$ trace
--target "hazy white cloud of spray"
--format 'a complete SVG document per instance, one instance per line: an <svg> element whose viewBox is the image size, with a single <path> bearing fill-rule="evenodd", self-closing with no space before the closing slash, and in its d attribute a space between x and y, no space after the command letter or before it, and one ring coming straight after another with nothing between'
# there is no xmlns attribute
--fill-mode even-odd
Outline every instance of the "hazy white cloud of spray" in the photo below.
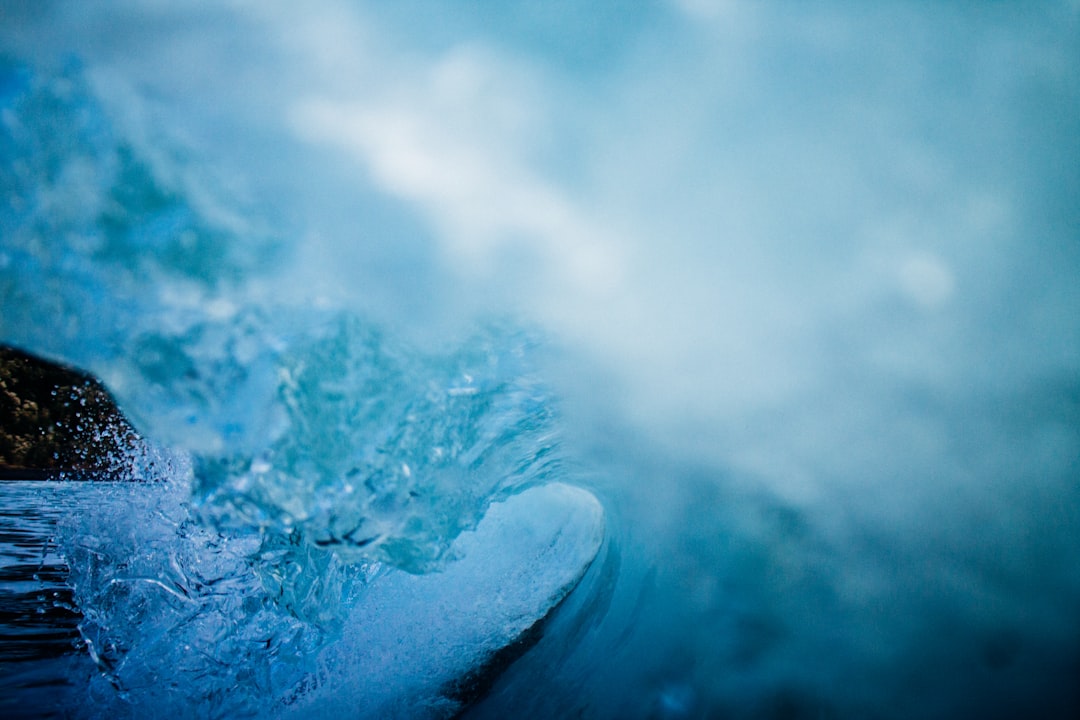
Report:
<svg viewBox="0 0 1080 720"><path fill-rule="evenodd" d="M829 475L871 475L873 452L892 457L885 441L860 462L836 458L876 434L903 444L906 412L894 399L913 389L958 393L965 387L1014 388L1048 374L1075 372L1078 359L1065 338L1078 336L1068 311L1078 300L1066 281L1029 259L1043 253L1067 264L1076 260L1058 226L1045 226L1041 204L1054 198L1040 158L1026 147L1032 135L1060 132L1061 153L1075 158L1075 148L1052 114L1076 105L1067 78L1076 63L1052 27L1055 16L1075 21L1075 9L1048 4L1031 13L952 8L924 12L898 6L853 12L839 5L804 8L688 0L671 4L655 27L611 28L618 59L596 74L576 74L539 53L507 47L490 28L425 44L373 8L331 5L330 15L263 12L290 65L277 108L299 146L338 152L371 183L357 192L390 196L421 218L443 286L435 297L483 312L508 309L545 326L555 339L594 362L616 401L612 411L673 447L754 471L789 495L813 494ZM325 227L332 259L347 245L337 227ZM333 182L312 168L313 193Z"/></svg>
<svg viewBox="0 0 1080 720"><path fill-rule="evenodd" d="M1075 59L1063 28L1076 23L1075 5L1047 3L1027 12L1018 9L794 7L723 0L680 0L650 8L650 20L595 30L610 52L598 67L575 68L432 4L414 5L422 29L458 23L433 40L380 6L327 2L298 9L286 3L195 4L182 9L133 1L104 11L58 10L22 43L69 45L102 77L120 78L165 112L182 109L174 122L245 180L306 239L298 272L318 276L329 296L380 296L389 321L408 325L418 304L461 306L463 312L509 311L546 326L554 339L591 361L610 392L589 399L683 450L746 466L782 484L813 456L829 455L873 427L888 434L894 409L887 398L906 385L953 390L968 381L1008 387L1044 373L1076 372L1076 293L1067 280L1076 239L1057 237L1067 225L1050 176L1054 142L1065 164L1075 159ZM837 433L831 440L806 430L823 422ZM388 202L393 208L378 217L367 209Z"/></svg>

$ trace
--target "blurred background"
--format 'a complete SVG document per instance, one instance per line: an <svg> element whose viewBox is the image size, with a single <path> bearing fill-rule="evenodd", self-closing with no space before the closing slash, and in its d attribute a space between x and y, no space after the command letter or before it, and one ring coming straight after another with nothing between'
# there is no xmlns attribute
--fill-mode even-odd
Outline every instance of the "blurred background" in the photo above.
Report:
<svg viewBox="0 0 1080 720"><path fill-rule="evenodd" d="M3 341L92 369L149 437L199 451L216 450L242 399L211 386L197 421L179 422L175 398L150 394L124 363L138 330L191 313L247 333L250 307L344 308L427 354L470 345L478 325L506 322L529 333L528 362L550 390L568 479L593 489L608 509L610 545L574 606L473 712L478 716L621 717L1076 717L1080 671L1080 4L1072 0L1020 3L803 3L732 0L459 2L30 2L5 1L0 11L5 96L36 89L69 111L7 111L9 201L5 216ZM72 228L113 208L173 208L147 237L175 236L179 245L124 246L121 262ZM67 244L42 251L21 230L15 187L34 186L41 227L64 230ZM120 186L127 156L160 193L132 198L103 190L103 176ZM35 176L22 160L36 137L50 138Z"/></svg>

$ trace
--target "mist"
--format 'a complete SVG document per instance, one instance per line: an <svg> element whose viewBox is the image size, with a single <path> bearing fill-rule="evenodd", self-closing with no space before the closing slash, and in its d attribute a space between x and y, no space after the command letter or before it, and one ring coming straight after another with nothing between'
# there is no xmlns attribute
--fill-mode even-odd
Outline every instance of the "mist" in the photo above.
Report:
<svg viewBox="0 0 1080 720"><path fill-rule="evenodd" d="M124 136L205 215L251 240L247 276L230 304L272 297L298 305L350 308L421 348L461 344L478 323L509 319L544 338L534 359L556 396L571 478L595 491L611 516L622 559L606 619L577 647L538 646L536 657L563 664L547 674L526 656L477 715L532 706L538 715L580 711L585 717L1008 717L1024 712L1066 718L1080 703L1069 683L1080 671L1080 8L1076 2L875 4L676 0L646 3L395 3L164 3L130 0L108 4L9 3L0 26L0 48L46 73L76 63ZM562 700L536 700L553 685L565 690Z"/></svg>

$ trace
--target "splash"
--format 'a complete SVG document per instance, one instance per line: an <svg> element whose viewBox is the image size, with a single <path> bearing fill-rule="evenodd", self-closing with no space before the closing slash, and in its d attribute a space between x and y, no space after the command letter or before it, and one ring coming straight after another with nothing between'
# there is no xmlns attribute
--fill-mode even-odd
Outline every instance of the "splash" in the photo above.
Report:
<svg viewBox="0 0 1080 720"><path fill-rule="evenodd" d="M4 67L6 93L3 184L7 200L0 282L5 308L0 333L12 343L89 367L106 380L126 414L149 436L194 453L195 497L213 521L300 531L316 547L338 546L370 560L385 560L416 572L434 568L452 538L474 524L490 500L549 476L556 464L551 399L527 366L532 338L504 324L491 324L458 350L436 355L419 353L348 310L292 305L253 296L255 285L270 278L277 241L229 224L197 203L179 182L170 184L111 122L76 65L57 77L38 77L24 67Z"/></svg>
<svg viewBox="0 0 1080 720"><path fill-rule="evenodd" d="M621 553L536 648L514 665L479 717L838 717L1077 716L1077 513L1079 289L1076 2L853 8L847 3L687 2L502 5L356 2L183 4L123 0L106 5L9 3L0 43L35 67L6 65L2 84L0 340L87 368L104 381L142 433L190 453L190 475L171 477L181 496L194 499L164 538L185 523L235 538L254 598L317 645L339 631L319 611L340 594L326 561L438 568L454 553L447 539L488 501L571 465L605 501ZM471 324L491 307L542 326L545 378L559 385L559 413L532 371L533 337L509 323ZM138 647L107 657L123 687ZM94 645L104 647L113 621L105 615ZM431 513L425 482L447 502ZM505 429L517 446L485 445ZM54 69L72 51L87 63Z"/></svg>
<svg viewBox="0 0 1080 720"><path fill-rule="evenodd" d="M422 353L347 309L285 302L266 291L287 244L207 204L111 121L77 63L53 77L8 62L0 70L3 98L0 184L6 201L0 219L5 240L0 256L1 336L6 342L91 369L103 378L139 431L175 450L173 461L138 473L156 485L99 487L97 501L64 524L77 602L86 611L81 634L100 672L95 682L135 708L161 701L183 683L191 683L213 716L249 713L261 696L279 697L313 670L305 659L340 633L344 608L384 564L415 574L443 568L455 538L475 526L491 503L554 477L560 466L553 402L528 363L534 339L506 323L489 322L459 349Z"/></svg>

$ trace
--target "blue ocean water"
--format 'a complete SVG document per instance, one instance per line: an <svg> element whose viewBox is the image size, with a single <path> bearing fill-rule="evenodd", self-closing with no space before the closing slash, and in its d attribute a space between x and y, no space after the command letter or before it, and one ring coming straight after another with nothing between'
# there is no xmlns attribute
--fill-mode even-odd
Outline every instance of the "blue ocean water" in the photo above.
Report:
<svg viewBox="0 0 1080 720"><path fill-rule="evenodd" d="M347 684L363 667L315 667L380 572L436 576L454 561L452 545L497 502L553 481L587 487L605 507L606 541L584 579L472 708L467 717L1075 717L1080 666L1080 175L1080 16L1074 2L865 8L687 0L582 9L570 3L468 4L452 11L429 2L163 6L132 0L104 7L11 3L0 21L0 342L85 368L101 378L155 450L130 462L147 483L80 485L77 510L53 513L52 486L24 486L3 496L68 567L59 586L79 613L71 663L30 669L4 657L5 686L31 716L43 701L34 683L61 677L83 714L110 717L158 706L181 716L261 714L322 671Z"/></svg>

